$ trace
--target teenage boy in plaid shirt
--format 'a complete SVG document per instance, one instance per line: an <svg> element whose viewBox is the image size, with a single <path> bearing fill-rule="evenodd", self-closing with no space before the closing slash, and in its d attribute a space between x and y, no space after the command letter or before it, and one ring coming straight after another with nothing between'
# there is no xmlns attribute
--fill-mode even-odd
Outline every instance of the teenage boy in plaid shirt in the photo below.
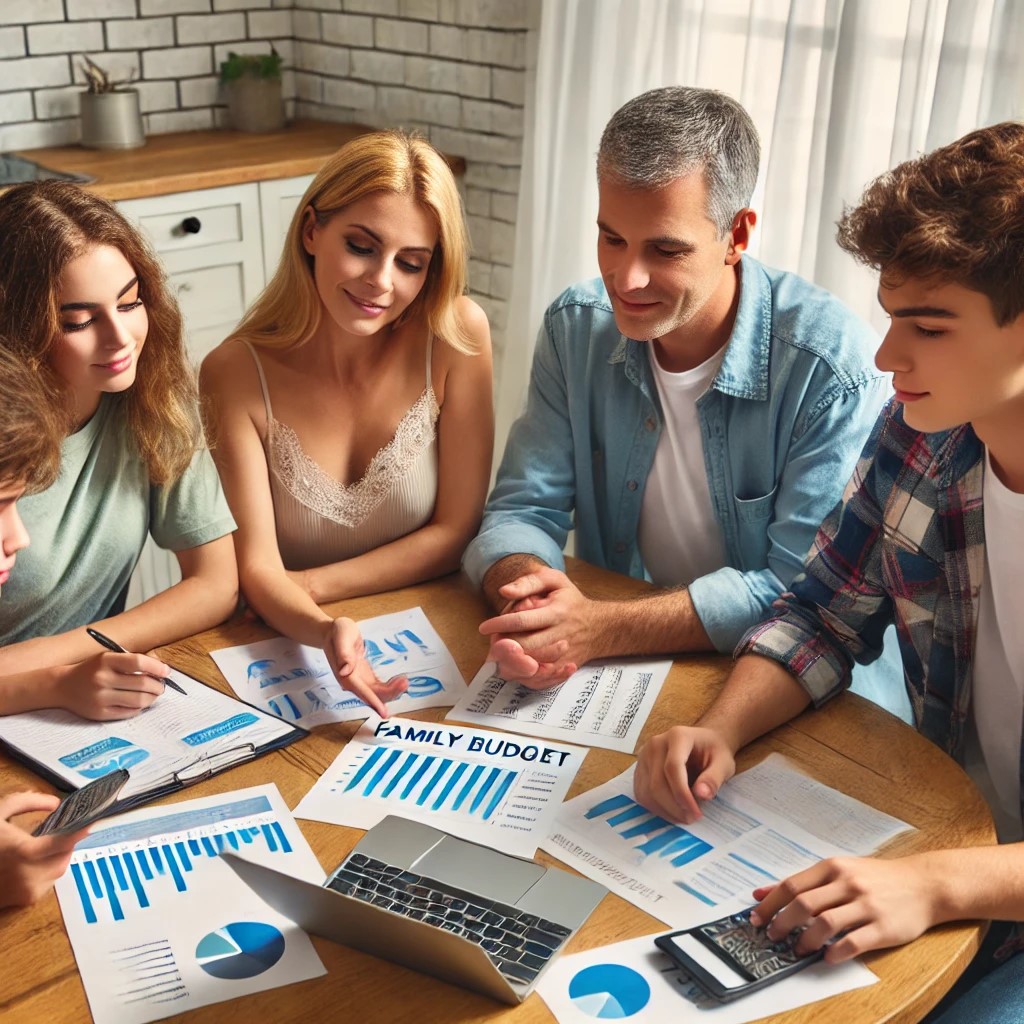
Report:
<svg viewBox="0 0 1024 1024"><path fill-rule="evenodd" d="M1024 921L1024 832L1022 828L1024 677L1024 124L1006 123L979 130L878 178L839 223L839 245L880 272L879 300L892 322L875 362L893 375L895 397L882 412L841 502L821 527L802 573L774 607L774 617L751 629L737 648L738 661L715 703L694 727L676 727L653 739L642 751L636 773L636 798L666 818L687 823L701 816L698 801L711 799L734 771L734 756L741 746L849 686L852 664L877 658L885 625L895 622L916 728L965 765L988 799L1001 837L999 846L930 852L893 860L850 858L826 860L773 886L754 890L755 914L774 939L807 924L796 949L807 953L839 935L824 956L834 964L869 950L903 944L943 921L977 918L1019 923L995 925L973 966L932 1018L944 1024L1024 1021Z"/></svg>

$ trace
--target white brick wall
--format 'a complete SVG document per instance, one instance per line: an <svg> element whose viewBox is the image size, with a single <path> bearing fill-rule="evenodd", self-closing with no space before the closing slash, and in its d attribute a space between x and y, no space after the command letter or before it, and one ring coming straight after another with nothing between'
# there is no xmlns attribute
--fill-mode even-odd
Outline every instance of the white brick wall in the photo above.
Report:
<svg viewBox="0 0 1024 1024"><path fill-rule="evenodd" d="M136 0L66 0L67 18L72 21L83 19L133 18L136 14Z"/></svg>
<svg viewBox="0 0 1024 1024"><path fill-rule="evenodd" d="M285 96L297 116L417 129L443 151L468 160L463 187L473 246L470 270L470 290L489 314L496 346L501 349L510 283L521 154L527 58L535 42L540 0L0 0L0 151L74 142L78 137L77 96L83 79L76 60L84 52L117 77L136 76L147 134L224 126L227 119L216 77L228 52L266 52L270 40L286 61Z"/></svg>
<svg viewBox="0 0 1024 1024"><path fill-rule="evenodd" d="M103 27L101 22L56 23L29 25L27 30L28 52L33 55L52 54L65 54L75 52L88 52L103 48Z"/></svg>
<svg viewBox="0 0 1024 1024"><path fill-rule="evenodd" d="M172 17L154 18L111 20L106 26L107 49L113 50L169 47L175 44L174 23ZM89 50L102 49L101 45L89 48Z"/></svg>
<svg viewBox="0 0 1024 1024"><path fill-rule="evenodd" d="M135 78L148 134L211 126L224 120L224 107L216 81L219 65L229 50L266 53L271 41L291 67L294 63L292 0L243 0L0 0L0 111L0 152L74 141L78 138L78 92L85 79L78 65L81 54L87 54L117 79ZM284 75L285 97L294 108L295 78L290 70ZM21 95L28 92L28 106Z"/></svg>

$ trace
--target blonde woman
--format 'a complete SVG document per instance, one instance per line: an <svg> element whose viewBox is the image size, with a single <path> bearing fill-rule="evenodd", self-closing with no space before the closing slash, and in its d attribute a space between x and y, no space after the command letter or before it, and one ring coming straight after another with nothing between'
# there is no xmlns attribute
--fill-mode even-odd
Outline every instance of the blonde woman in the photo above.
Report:
<svg viewBox="0 0 1024 1024"><path fill-rule="evenodd" d="M65 182L43 182L15 187L0 197L0 345L40 380L51 410L62 421L61 470L52 485L20 502L21 516L34 543L19 556L19 572L5 584L0 612L0 685L0 713L58 706L93 719L124 718L146 707L162 693L166 666L141 654L101 654L84 627L92 623L130 651L145 651L207 628L226 618L237 602L237 576L230 534L234 528L210 454L203 448L194 375L186 357L180 313L155 257L139 234L110 203ZM148 534L177 555L183 581L134 608L124 611L127 585Z"/></svg>
<svg viewBox="0 0 1024 1024"><path fill-rule="evenodd" d="M202 365L201 386L215 441L214 454L238 528L236 543L242 591L252 608L279 632L324 650L340 683L385 717L387 702L404 692L406 680L378 681L365 659L358 630L351 618L331 616L318 605L413 584L457 569L463 550L479 524L490 470L493 432L490 337L486 316L466 295L467 238L457 186L443 158L426 142L397 132L376 132L357 138L338 151L312 182L293 217L278 272L237 329Z"/></svg>

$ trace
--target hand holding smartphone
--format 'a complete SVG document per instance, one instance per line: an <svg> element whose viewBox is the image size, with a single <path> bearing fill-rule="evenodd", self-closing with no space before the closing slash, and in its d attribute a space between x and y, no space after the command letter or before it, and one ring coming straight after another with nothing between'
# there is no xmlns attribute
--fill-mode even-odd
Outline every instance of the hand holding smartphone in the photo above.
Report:
<svg viewBox="0 0 1024 1024"><path fill-rule="evenodd" d="M38 825L32 834L36 836L73 833L103 817L116 801L129 777L127 769L117 769L70 793L52 813Z"/></svg>

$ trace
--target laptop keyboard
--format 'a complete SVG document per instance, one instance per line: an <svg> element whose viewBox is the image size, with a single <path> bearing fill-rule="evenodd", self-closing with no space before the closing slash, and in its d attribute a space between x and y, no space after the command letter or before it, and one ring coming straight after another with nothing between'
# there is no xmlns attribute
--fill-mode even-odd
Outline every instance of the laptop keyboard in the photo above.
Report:
<svg viewBox="0 0 1024 1024"><path fill-rule="evenodd" d="M502 975L513 984L528 985L571 935L569 928L416 873L358 854L353 854L327 883L327 887L393 912L450 931L479 945L487 953Z"/></svg>

